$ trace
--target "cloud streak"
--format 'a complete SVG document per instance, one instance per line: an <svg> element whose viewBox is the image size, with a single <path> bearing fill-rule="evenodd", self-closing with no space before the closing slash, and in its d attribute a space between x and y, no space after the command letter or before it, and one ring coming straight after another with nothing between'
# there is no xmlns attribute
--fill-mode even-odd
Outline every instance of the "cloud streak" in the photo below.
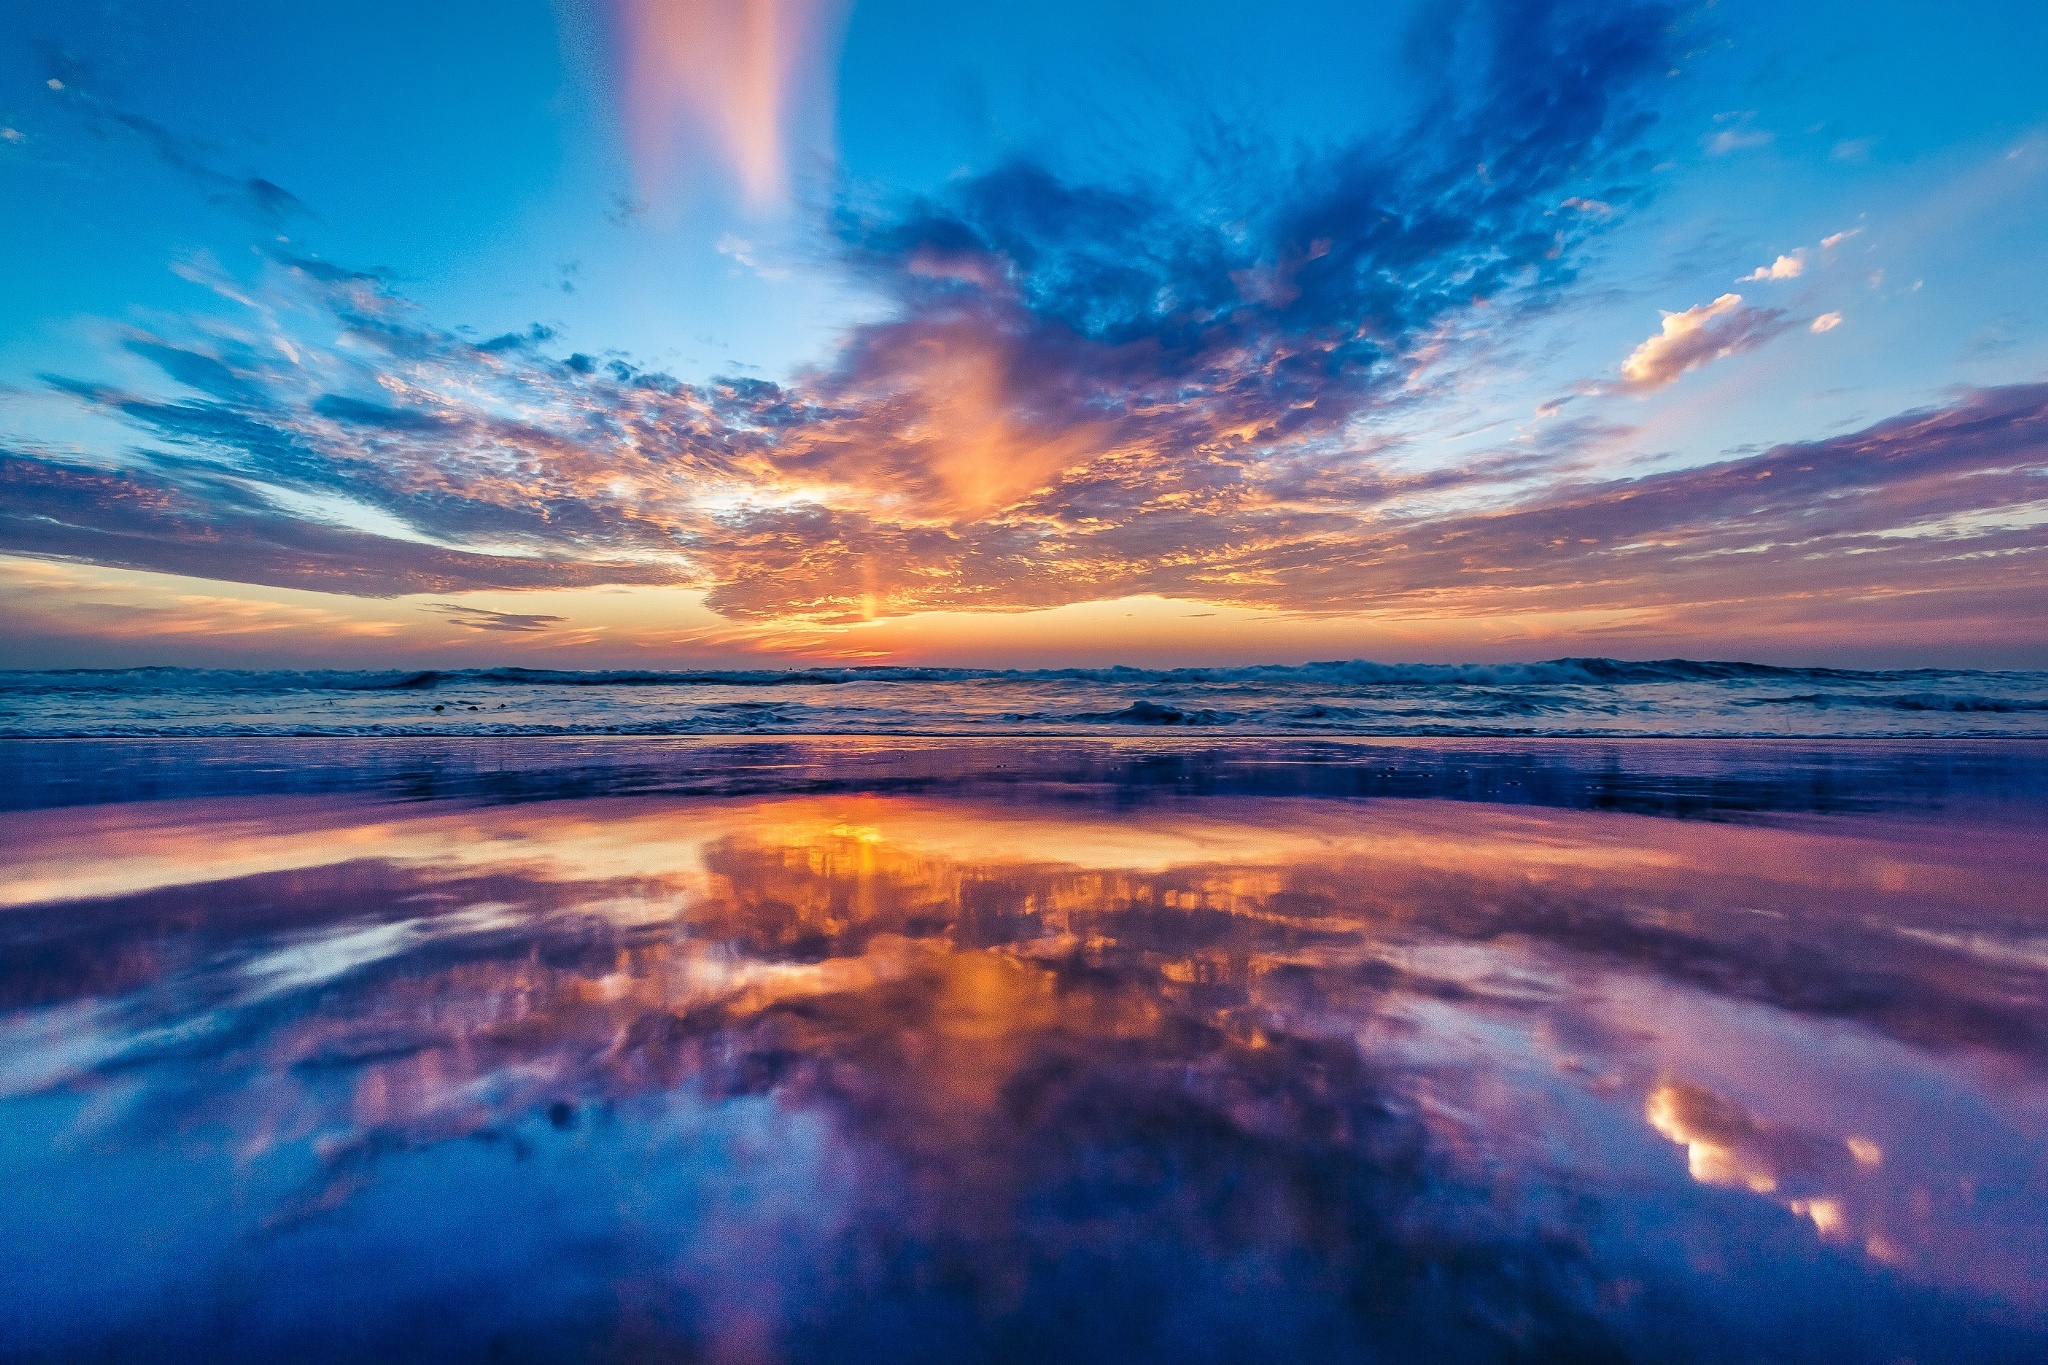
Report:
<svg viewBox="0 0 2048 1365"><path fill-rule="evenodd" d="M614 0L624 79L628 138L641 190L658 197L669 193L689 161L715 160L735 181L746 204L757 209L779 207L789 198L793 159L805 151L821 151L831 119L832 64L846 5L843 0Z"/></svg>
<svg viewBox="0 0 2048 1365"><path fill-rule="evenodd" d="M542 632L565 622L566 618L557 615L509 613L447 603L434 604L431 609L459 625L485 632L520 634Z"/></svg>
<svg viewBox="0 0 2048 1365"><path fill-rule="evenodd" d="M184 469L170 475L99 469L0 451L0 544L11 552L195 577L370 597L494 588L531 588L671 582L678 575L668 566L475 553L313 521L266 503L245 484Z"/></svg>
<svg viewBox="0 0 2048 1365"><path fill-rule="evenodd" d="M141 143L162 163L204 191L211 203L268 227L281 228L312 215L309 209L294 195L266 178L225 173L215 163L214 150L196 139L182 135L160 121L124 106L95 89L93 73L81 63L53 54L44 63L50 72L44 87L83 121L87 128L101 138L131 137Z"/></svg>

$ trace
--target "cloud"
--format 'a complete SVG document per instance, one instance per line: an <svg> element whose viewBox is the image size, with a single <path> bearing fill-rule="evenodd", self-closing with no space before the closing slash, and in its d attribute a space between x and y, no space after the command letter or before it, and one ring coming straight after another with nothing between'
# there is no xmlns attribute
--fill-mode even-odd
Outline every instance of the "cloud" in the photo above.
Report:
<svg viewBox="0 0 2048 1365"><path fill-rule="evenodd" d="M1482 603L1533 597L1552 610L1662 601L1743 603L1729 610L1754 616L1767 601L1835 595L1835 613L1882 612L1910 594L1934 612L1987 602L2005 620L2035 601L2048 609L2048 567L2035 522L2044 509L2043 478L2048 474L2048 384L1981 390L1948 407L1909 413L1831 440L1778 446L1757 455L1638 478L1550 487L1513 506L1384 527L1323 548L1310 580L1333 596L1371 584L1381 600L1454 601L1473 611ZM1688 621L1710 619L1696 607Z"/></svg>
<svg viewBox="0 0 2048 1365"><path fill-rule="evenodd" d="M1780 254L1770 266L1761 266L1741 278L1737 282L1754 282L1784 280L1798 277L1803 273L1806 253L1803 247L1788 254Z"/></svg>
<svg viewBox="0 0 2048 1365"><path fill-rule="evenodd" d="M846 202L830 223L845 266L883 305L824 364L785 383L730 377L696 385L559 346L540 325L479 342L428 325L387 277L294 253L271 254L251 290L283 333L202 326L128 335L127 352L157 367L164 392L56 378L56 389L135 434L135 446L90 465L21 447L0 463L0 545L31 555L366 596L622 584L687 585L734 622L829 626L928 611L1018 611L1147 594L1261 611L1406 613L1435 620L1493 612L1668 611L1699 628L1802 611L1970 614L2032 600L2039 575L2020 509L2041 498L2041 393L1994 389L1835 440L1638 479L1581 482L1590 452L1623 444L1627 433L1548 410L1539 435L1422 468L1400 459L1403 436L1423 428L1468 363L1565 298L1600 214L1556 212L1580 187L1625 204L1664 60L1661 10L1500 5L1485 43L1465 46L1413 125L1385 139L1284 156L1217 151L1178 180L1097 185L1018 159L906 203ZM1731 293L1666 318L1622 366L1626 391L1646 392L1800 324ZM553 623L468 612L451 618L483 631Z"/></svg>
<svg viewBox="0 0 2048 1365"><path fill-rule="evenodd" d="M1665 312L1660 332L1641 343L1622 364L1626 390L1644 392L1670 384L1683 375L1714 360L1756 348L1787 328L1782 310L1743 306L1741 295L1731 293L1682 312Z"/></svg>
<svg viewBox="0 0 2048 1365"><path fill-rule="evenodd" d="M1708 139L1706 146L1709 155L1722 156L1736 151L1768 145L1773 141L1774 135L1765 131L1743 128L1723 130Z"/></svg>
<svg viewBox="0 0 2048 1365"><path fill-rule="evenodd" d="M293 520L244 490L182 494L193 473L166 455L166 475L57 469L45 460L1 464L0 543L30 553L357 594L660 580L695 582L711 591L710 605L741 621L839 620L920 610L1011 610L1145 593L1284 611L1427 613L1433 620L1511 611L1670 611L1690 629L1766 629L1769 620L1868 622L1894 630L1914 612L1945 628L2048 607L2048 576L2036 530L2048 460L2048 385L1971 394L1951 407L1907 415L1843 437L1638 479L1525 485L1530 465L1507 462L1405 477L1233 460L1159 488L1155 466L1062 479L1002 516L908 520L877 499L830 507L773 481L768 449L738 440L722 459L700 450L694 467L731 500L708 508L666 497L623 447L562 456L609 473L617 487L572 468L582 490L550 504L563 529L549 558L473 555ZM711 406L744 401L749 424L805 429L804 441L839 439L845 416L762 389L710 397ZM612 406L607 422L634 425L657 441L685 431L677 405L708 401L592 380ZM680 551L665 561L591 563L592 537L616 553L666 542ZM445 507L450 522L509 525L501 508ZM1429 498L1463 489L1481 500L1464 512L1430 510ZM505 496L478 478L464 492L478 503ZM1584 427L1559 432L1561 450L1596 437ZM652 392L658 401L636 414L630 402Z"/></svg>
<svg viewBox="0 0 2048 1365"><path fill-rule="evenodd" d="M383 275L279 249L269 253L270 324L301 328L281 349L219 330L130 340L185 396L176 399L62 378L57 388L139 432L147 444L123 470L59 471L62 532L13 526L38 551L376 593L585 581L698 583L716 608L743 616L835 621L942 606L1017 610L1158 585L1213 595L1238 592L1232 560L1342 528L1410 488L1484 484L1490 471L1400 477L1374 469L1349 434L1363 415L1393 416L1429 398L1418 357L1443 370L1561 300L1601 214L1559 220L1554 207L1581 188L1625 200L1666 56L1668 13L1660 7L1499 2L1446 57L1413 124L1390 135L1308 152L1216 147L1177 178L1103 186L1018 159L906 203L845 203L830 224L846 267L885 302L882 320L849 331L831 362L787 385L735 378L694 386L580 353L553 359L544 327L476 343L426 325ZM286 513L293 498L360 507L332 526Z"/></svg>
<svg viewBox="0 0 2048 1365"><path fill-rule="evenodd" d="M179 134L161 122L123 107L92 88L92 73L80 63L54 55L49 59L56 73L44 82L47 88L101 138L125 133L149 149L158 160L205 192L210 202L268 227L281 228L312 214L295 195L263 177L236 175L217 169L214 150L198 140Z"/></svg>
<svg viewBox="0 0 2048 1365"><path fill-rule="evenodd" d="M1810 325L1810 331L1817 334L1828 332L1841 324L1843 320L1840 312L1827 312L1816 317Z"/></svg>
<svg viewBox="0 0 2048 1365"><path fill-rule="evenodd" d="M222 475L169 464L162 472L89 468L0 450L0 547L14 553L219 580L383 598L411 593L675 581L674 567L474 553L310 521L268 503L251 486Z"/></svg>
<svg viewBox="0 0 2048 1365"><path fill-rule="evenodd" d="M715 250L764 280L780 280L788 278L790 273L788 269L774 266L765 266L757 259L755 243L728 232L715 243Z"/></svg>
<svg viewBox="0 0 2048 1365"><path fill-rule="evenodd" d="M1829 235L1823 238L1820 243L1821 250L1831 250L1845 241L1857 236L1863 231L1862 227L1857 227Z"/></svg>
<svg viewBox="0 0 2048 1365"><path fill-rule="evenodd" d="M1706 138L1703 145L1707 155L1718 157L1744 150L1770 145L1774 140L1774 133L1753 127L1750 122L1754 117L1753 111L1735 111L1715 115L1715 122L1724 125L1720 130Z"/></svg>
<svg viewBox="0 0 2048 1365"><path fill-rule="evenodd" d="M566 618L556 615L507 613L448 603L432 604L430 609L443 615L458 624L480 631L514 633L529 633L543 631L565 622Z"/></svg>
<svg viewBox="0 0 2048 1365"><path fill-rule="evenodd" d="M781 205L790 193L792 160L801 152L823 152L830 123L836 49L847 6L844 0L620 0L617 10L623 59L628 135L638 183L650 196L664 195L687 159L715 158L736 181L745 201L756 209Z"/></svg>

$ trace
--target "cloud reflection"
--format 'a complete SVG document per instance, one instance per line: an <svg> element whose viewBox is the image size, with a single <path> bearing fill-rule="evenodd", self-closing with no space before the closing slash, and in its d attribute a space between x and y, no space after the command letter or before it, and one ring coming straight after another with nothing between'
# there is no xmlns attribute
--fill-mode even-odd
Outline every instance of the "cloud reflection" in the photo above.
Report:
<svg viewBox="0 0 2048 1365"><path fill-rule="evenodd" d="M1884 1165L1883 1147L1866 1137L1851 1134L1836 1143L1783 1125L1758 1120L1736 1103L1703 1087L1668 1080L1654 1087L1645 1101L1645 1118L1660 1134L1687 1148L1689 1172L1699 1183L1748 1189L1751 1193L1773 1197L1796 1216L1808 1219L1823 1240L1858 1245L1875 1261L1897 1265L1906 1258L1900 1243L1885 1231L1885 1201L1876 1182L1863 1178Z"/></svg>
<svg viewBox="0 0 2048 1365"><path fill-rule="evenodd" d="M1685 1274L1646 1246L1624 1264L1603 1259L1603 1216L1571 1211L1580 1194L1631 1209L1632 1188L1728 1187L1780 1220L1747 1228L1768 1261L1835 1247L1947 1291L2035 1303L2024 1202L1986 1194L2027 1169L2020 1113L2042 1099L2043 1020L2011 985L2027 968L1949 946L1996 932L2043 874L2038 855L1995 830L1930 839L1913 823L1754 826L1435 801L1181 800L1106 817L1057 801L844 794L721 800L595 799L457 808L334 797L194 800L18 813L5 871L13 896L1 1008L16 1095L104 1095L91 1142L119 1147L201 1130L230 1134L239 1161L303 1172L252 1213L278 1236L374 1235L384 1191L406 1191L450 1144L598 1144L620 1162L650 1123L786 1124L756 1160L811 1189L774 1213L691 1204L707 1250L633 1293L695 1296L732 1320L661 1330L721 1352L752 1331L794 1359L891 1350L949 1320L972 1341L1038 1341L1105 1284L1121 1296L1093 1330L1110 1353L1308 1351L1345 1359L1366 1339L1484 1355L1630 1353L1626 1284ZM747 1297L724 1245L812 1297ZM1815 1097L1846 1083L1860 1117L1811 1115ZM671 1197L701 1200L687 1166L652 1180ZM1955 1130L1952 1105L1975 1106L1976 1132ZM1759 1059L1731 1081L1713 1058ZM1686 1237L1721 1236L1697 1213Z"/></svg>

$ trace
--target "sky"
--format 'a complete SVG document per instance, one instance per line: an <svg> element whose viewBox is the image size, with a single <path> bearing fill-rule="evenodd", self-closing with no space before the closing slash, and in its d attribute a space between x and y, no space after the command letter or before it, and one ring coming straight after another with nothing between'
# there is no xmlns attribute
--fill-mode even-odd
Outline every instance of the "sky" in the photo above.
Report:
<svg viewBox="0 0 2048 1365"><path fill-rule="evenodd" d="M2048 7L2024 2L1477 0L1292 4L694 0L0 4L0 667L738 666L873 662L1012 666L1676 656L1852 666L2048 667Z"/></svg>

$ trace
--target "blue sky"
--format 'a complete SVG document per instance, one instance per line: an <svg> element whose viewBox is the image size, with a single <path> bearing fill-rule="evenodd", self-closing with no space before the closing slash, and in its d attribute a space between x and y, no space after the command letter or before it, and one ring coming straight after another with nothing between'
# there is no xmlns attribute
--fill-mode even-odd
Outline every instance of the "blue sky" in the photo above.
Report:
<svg viewBox="0 0 2048 1365"><path fill-rule="evenodd" d="M1307 4L1280 13L1190 4L944 6L812 0L566 0L547 6L8 5L0 32L0 176L21 211L0 216L0 440L12 473L0 540L13 663L524 658L583 663L756 657L1188 661L1342 653L1435 657L1656 652L1854 662L2046 663L2040 386L2048 374L2048 102L2038 70L2048 16L2038 5ZM1707 490L1736 467L1783 480L1817 453L1806 491L1731 513ZM1619 509L1690 471L1665 524L1623 527ZM1881 445L1899 462L1827 481Z"/></svg>

